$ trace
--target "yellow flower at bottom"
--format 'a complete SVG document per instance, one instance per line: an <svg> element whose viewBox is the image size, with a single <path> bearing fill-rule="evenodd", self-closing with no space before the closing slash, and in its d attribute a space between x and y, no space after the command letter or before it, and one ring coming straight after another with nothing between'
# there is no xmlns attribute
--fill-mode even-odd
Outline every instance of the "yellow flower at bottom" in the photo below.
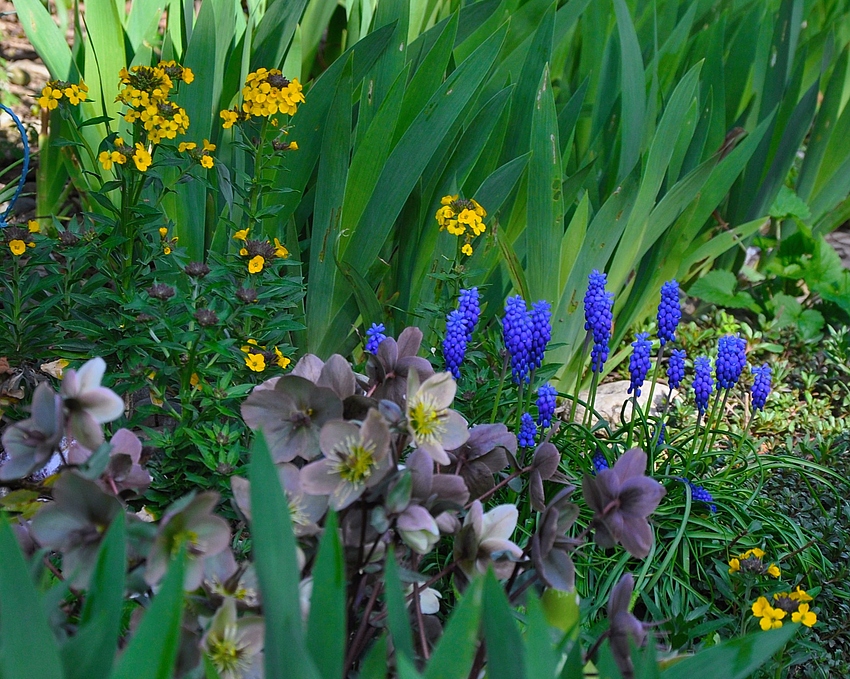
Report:
<svg viewBox="0 0 850 679"><path fill-rule="evenodd" d="M728 572L731 574L740 571L740 560L737 558L732 558L729 562L729 567Z"/></svg>
<svg viewBox="0 0 850 679"><path fill-rule="evenodd" d="M291 362L291 361L288 357L284 356L282 352L281 352L276 346L274 350L277 357L277 364L281 369L286 369Z"/></svg>
<svg viewBox="0 0 850 679"><path fill-rule="evenodd" d="M759 597L753 605L751 609L755 617L760 618L759 624L762 630L776 629L782 627L782 620L786 615L785 611L771 606L766 597Z"/></svg>
<svg viewBox="0 0 850 679"><path fill-rule="evenodd" d="M793 600L801 602L806 602L813 601L813 598L804 590L798 585L795 591L791 592L788 596Z"/></svg>
<svg viewBox="0 0 850 679"><path fill-rule="evenodd" d="M274 238L275 248L275 256L281 258L286 258L289 256L289 252L286 247L282 244L280 242L277 238Z"/></svg>
<svg viewBox="0 0 850 679"><path fill-rule="evenodd" d="M265 262L264 258L260 255L257 255L248 262L248 267L249 273L253 274L261 272L263 269Z"/></svg>
<svg viewBox="0 0 850 679"><path fill-rule="evenodd" d="M165 238L167 236L168 230L166 227L160 227L158 230L159 234L161 238Z"/></svg>
<svg viewBox="0 0 850 679"><path fill-rule="evenodd" d="M779 567L774 564L772 564L768 567L767 572L768 574L775 578L779 578L781 574Z"/></svg>
<svg viewBox="0 0 850 679"><path fill-rule="evenodd" d="M8 243L10 250L13 255L18 256L22 255L26 250L26 243L22 240L18 239L14 239Z"/></svg>
<svg viewBox="0 0 850 679"><path fill-rule="evenodd" d="M135 146L136 149L133 155L133 160L137 169L141 172L147 171L152 161L151 155L144 147L141 143L137 142Z"/></svg>
<svg viewBox="0 0 850 679"><path fill-rule="evenodd" d="M249 354L245 356L246 367L255 372L260 372L264 371L266 367L265 362L265 357L261 354Z"/></svg>
<svg viewBox="0 0 850 679"><path fill-rule="evenodd" d="M236 231L233 237L234 239L239 240L245 241L247 238L249 232L248 228Z"/></svg>
<svg viewBox="0 0 850 679"><path fill-rule="evenodd" d="M796 612L792 613L792 622L799 623L811 628L817 621L817 615L809 610L809 604L805 603L801 603Z"/></svg>
<svg viewBox="0 0 850 679"><path fill-rule="evenodd" d="M168 245L164 246L163 251L164 255L170 255L172 252L172 250Z"/></svg>
<svg viewBox="0 0 850 679"><path fill-rule="evenodd" d="M208 155L205 155L200 158L200 163L204 168L211 169L214 165L214 161L212 157Z"/></svg>
<svg viewBox="0 0 850 679"><path fill-rule="evenodd" d="M40 227L39 223L35 220L28 220L28 229L30 233L40 233Z"/></svg>
<svg viewBox="0 0 850 679"><path fill-rule="evenodd" d="M468 243L467 243L462 246L461 251L464 255L469 256L473 255L473 250L470 244Z"/></svg>

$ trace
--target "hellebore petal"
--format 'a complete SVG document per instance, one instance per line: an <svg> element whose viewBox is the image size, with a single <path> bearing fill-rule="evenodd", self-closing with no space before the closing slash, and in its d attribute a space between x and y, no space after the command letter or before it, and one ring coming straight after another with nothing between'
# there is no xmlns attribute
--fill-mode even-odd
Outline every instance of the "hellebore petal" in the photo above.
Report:
<svg viewBox="0 0 850 679"><path fill-rule="evenodd" d="M556 447L551 442L544 442L537 446L532 459L532 466L534 470L538 471L543 480L548 480L557 471L561 457Z"/></svg>
<svg viewBox="0 0 850 679"><path fill-rule="evenodd" d="M356 379L349 362L339 354L334 354L328 360L321 369L320 376L316 382L317 386L330 388L341 400L354 395L356 388Z"/></svg>
<svg viewBox="0 0 850 679"><path fill-rule="evenodd" d="M306 354L297 362L290 374L302 377L316 384L320 377L324 363L319 357L313 354Z"/></svg>
<svg viewBox="0 0 850 679"><path fill-rule="evenodd" d="M47 464L62 439L64 421L60 398L47 382L43 382L35 389L31 409L31 417L11 425L4 432L2 438L3 448L9 457L0 467L0 480L9 480L22 478Z"/></svg>
<svg viewBox="0 0 850 679"><path fill-rule="evenodd" d="M405 463L406 467L410 470L412 479L412 496L418 499L423 500L427 499L431 494L433 478L434 478L434 461L426 452L420 449L415 449L409 455Z"/></svg>
<svg viewBox="0 0 850 679"><path fill-rule="evenodd" d="M412 326L404 329L400 334L397 341L398 353L398 357L415 356L419 351L423 337L422 331L418 327Z"/></svg>
<svg viewBox="0 0 850 679"><path fill-rule="evenodd" d="M507 504L497 506L486 513L483 517L481 534L485 539L490 538L495 538L507 540L514 532L518 518L518 511L516 506Z"/></svg>
<svg viewBox="0 0 850 679"><path fill-rule="evenodd" d="M610 623L609 634L610 647L616 663L624 679L628 679L634 676L634 668L631 658L630 638L636 646L642 646L646 637L646 632L642 623L629 612L629 607L634 586L634 580L632 574L626 573L611 592L608 607L608 615Z"/></svg>
<svg viewBox="0 0 850 679"><path fill-rule="evenodd" d="M339 484L339 478L335 475L333 475L330 461L326 459L322 459L308 464L301 471L301 482L303 491L311 495L331 495Z"/></svg>
<svg viewBox="0 0 850 679"><path fill-rule="evenodd" d="M84 364L76 373L77 389L79 393L84 393L100 386L106 369L106 362L100 357L95 357Z"/></svg>
<svg viewBox="0 0 850 679"><path fill-rule="evenodd" d="M621 506L620 511L625 514L643 518L652 513L666 493L664 487L657 481L648 477L641 476L636 478L631 478L622 483L619 494Z"/></svg>
<svg viewBox="0 0 850 679"><path fill-rule="evenodd" d="M648 458L646 453L642 449L636 448L632 448L619 457L613 466L613 470L617 475L621 483L627 479L643 475L646 471Z"/></svg>
<svg viewBox="0 0 850 679"><path fill-rule="evenodd" d="M419 505L412 505L399 515L397 523L399 534L403 541L416 552L423 555L429 553L439 540L440 532L436 522L429 512Z"/></svg>

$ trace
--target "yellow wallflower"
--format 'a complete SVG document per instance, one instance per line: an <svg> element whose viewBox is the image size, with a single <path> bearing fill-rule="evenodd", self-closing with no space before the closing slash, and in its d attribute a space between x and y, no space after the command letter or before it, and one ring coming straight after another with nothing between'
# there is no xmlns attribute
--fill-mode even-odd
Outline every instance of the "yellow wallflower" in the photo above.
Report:
<svg viewBox="0 0 850 679"><path fill-rule="evenodd" d="M461 250L463 254L467 256L471 256L473 254L473 250L470 244L466 243L462 246Z"/></svg>
<svg viewBox="0 0 850 679"><path fill-rule="evenodd" d="M166 227L160 227L158 230L159 234L161 238L165 238L167 236L168 230Z"/></svg>
<svg viewBox="0 0 850 679"><path fill-rule="evenodd" d="M221 126L225 129L229 129L238 121L239 117L239 113L235 111L228 110L224 110L220 112L220 116L223 120L223 125Z"/></svg>
<svg viewBox="0 0 850 679"><path fill-rule="evenodd" d="M166 244L163 248L163 251L164 255L169 255L172 253L172 249L167 245Z"/></svg>
<svg viewBox="0 0 850 679"><path fill-rule="evenodd" d="M248 263L248 267L249 273L253 274L261 272L263 269L265 262L264 258L260 255L255 255Z"/></svg>
<svg viewBox="0 0 850 679"><path fill-rule="evenodd" d="M257 347L262 349L265 347L259 347L258 343L256 339L251 338L247 340L247 344L242 346L241 349L242 352L249 353L251 352L252 347Z"/></svg>
<svg viewBox="0 0 850 679"><path fill-rule="evenodd" d="M28 229L30 233L40 233L41 229L39 223L35 220L28 220Z"/></svg>
<svg viewBox="0 0 850 679"><path fill-rule="evenodd" d="M760 618L759 624L762 630L776 629L782 627L782 619L786 616L786 612L778 608L773 608L765 597L759 597L753 605L751 609L755 617Z"/></svg>
<svg viewBox="0 0 850 679"><path fill-rule="evenodd" d="M768 567L767 572L768 574L775 578L779 578L781 574L779 567L774 564L772 564Z"/></svg>
<svg viewBox="0 0 850 679"><path fill-rule="evenodd" d="M203 150L209 152L215 151L217 147L213 144L206 139L204 139L203 142Z"/></svg>
<svg viewBox="0 0 850 679"><path fill-rule="evenodd" d="M244 247L239 250L240 257L241 256L247 256L248 252L248 250Z"/></svg>
<svg viewBox="0 0 850 679"><path fill-rule="evenodd" d="M200 380L198 374L193 372L190 378L190 384L192 387L199 388Z"/></svg>
<svg viewBox="0 0 850 679"><path fill-rule="evenodd" d="M274 238L275 248L275 256L281 258L286 258L289 256L289 252L286 247L282 244L280 242L277 238Z"/></svg>
<svg viewBox="0 0 850 679"><path fill-rule="evenodd" d="M26 250L26 244L23 240L17 239L9 241L8 245L13 255L18 256L22 255Z"/></svg>
<svg viewBox="0 0 850 679"><path fill-rule="evenodd" d="M195 149L197 144L194 142L180 142L178 146L178 152L184 152L188 150Z"/></svg>
<svg viewBox="0 0 850 679"><path fill-rule="evenodd" d="M811 628L817 621L817 615L809 610L809 604L805 603L801 603L796 612L792 613L792 622L799 623Z"/></svg>
<svg viewBox="0 0 850 679"><path fill-rule="evenodd" d="M740 571L740 560L737 558L732 558L729 562L729 567L728 572L731 574Z"/></svg>
<svg viewBox="0 0 850 679"><path fill-rule="evenodd" d="M204 168L211 169L214 165L214 161L212 157L208 155L203 155L200 159L200 163Z"/></svg>
<svg viewBox="0 0 850 679"><path fill-rule="evenodd" d="M108 151L104 150L99 154L98 159L104 169L107 170L111 170L114 164L122 164L126 163L126 156L118 151Z"/></svg>
<svg viewBox="0 0 850 679"><path fill-rule="evenodd" d="M284 77L280 70L260 68L256 71L248 74L242 92L243 100L242 111L250 116L268 117L280 112L290 115L296 114L298 104L304 101L301 85L296 78L291 81ZM230 120L231 127L234 121L232 115L225 117L222 111L222 116L225 120L225 127Z"/></svg>
<svg viewBox="0 0 850 679"><path fill-rule="evenodd" d="M814 600L805 590L802 590L800 586L797 586L796 590L790 593L789 596L792 600L795 600L801 602L809 602Z"/></svg>
<svg viewBox="0 0 850 679"><path fill-rule="evenodd" d="M249 228L239 230L234 234L233 238L237 240L245 241L247 239L249 232Z"/></svg>
<svg viewBox="0 0 850 679"><path fill-rule="evenodd" d="M286 369L291 362L289 358L283 355L281 351L277 347L276 346L274 350L277 357L277 365L282 369Z"/></svg>
<svg viewBox="0 0 850 679"><path fill-rule="evenodd" d="M265 359L262 354L249 354L245 356L245 362L247 367L254 372L260 372L264 371L266 367L265 363Z"/></svg>
<svg viewBox="0 0 850 679"><path fill-rule="evenodd" d="M288 151L289 150L298 150L299 148L297 141L293 141L289 143Z"/></svg>
<svg viewBox="0 0 850 679"><path fill-rule="evenodd" d="M133 155L133 160L137 169L141 172L147 171L152 161L151 155L141 143L137 142L135 146L136 149Z"/></svg>

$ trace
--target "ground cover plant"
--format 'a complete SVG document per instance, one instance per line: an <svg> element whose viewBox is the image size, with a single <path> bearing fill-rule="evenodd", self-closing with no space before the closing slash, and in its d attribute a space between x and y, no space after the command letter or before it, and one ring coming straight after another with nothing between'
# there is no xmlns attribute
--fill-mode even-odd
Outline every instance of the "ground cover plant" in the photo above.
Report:
<svg viewBox="0 0 850 679"><path fill-rule="evenodd" d="M824 236L847 218L847 10L841 2L520 2L437 3L203 2L200 6L94 3L74 8L71 47L42 3L18 0L15 10L52 77L35 99L45 125L34 153L37 178L35 214L15 214L16 183L4 187L0 266L0 408L3 412L2 507L26 556L0 571L0 673L14 677L31 670L12 650L31 625L47 651L45 676L284 676L297 665L299 676L677 676L711 666L727 676L826 676L844 666L825 649L848 648L840 626L846 485L838 436L846 411L846 273ZM684 291L735 315L682 309Z"/></svg>

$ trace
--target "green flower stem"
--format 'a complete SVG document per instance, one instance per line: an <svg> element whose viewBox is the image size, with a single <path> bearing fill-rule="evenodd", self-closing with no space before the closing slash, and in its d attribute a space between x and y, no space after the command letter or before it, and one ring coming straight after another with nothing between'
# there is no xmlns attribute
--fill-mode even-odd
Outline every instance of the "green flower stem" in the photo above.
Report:
<svg viewBox="0 0 850 679"><path fill-rule="evenodd" d="M593 372L589 393L588 403L583 421L584 426L590 427L592 423L592 415L595 411L595 400L597 391L599 376L598 372Z"/></svg>
<svg viewBox="0 0 850 679"><path fill-rule="evenodd" d="M508 360L508 356L506 352L504 359L495 400L493 408L491 413L490 424L494 424L496 418L506 375Z"/></svg>
<svg viewBox="0 0 850 679"><path fill-rule="evenodd" d="M569 422L573 422L579 394L585 364L589 350L591 336L589 331L587 331L583 345L579 367L577 373L573 397L568 420Z"/></svg>
<svg viewBox="0 0 850 679"><path fill-rule="evenodd" d="M719 401L720 395L719 391L716 391L712 405L708 413L703 434L700 440L700 444L697 452L697 456L701 456L704 450L709 437L712 424L713 423Z"/></svg>
<svg viewBox="0 0 850 679"><path fill-rule="evenodd" d="M665 345L661 344L657 355L650 388L648 402L648 409L647 414L652 411L654 393L657 382L660 367L665 351Z"/></svg>
<svg viewBox="0 0 850 679"><path fill-rule="evenodd" d="M748 438L750 431L752 422L754 418L754 413L751 412L747 418L741 435L739 441L739 443L732 458L727 465L722 477L725 480L737 461L742 451L744 442Z"/></svg>
<svg viewBox="0 0 850 679"><path fill-rule="evenodd" d="M261 196L262 177L264 170L264 158L263 154L265 146L265 140L268 124L268 118L264 118L263 122L261 125L259 139L256 151L254 166L254 174L252 178L251 189L249 195L249 211L247 214L243 213L243 228L251 227L250 220L256 220L256 216Z"/></svg>
<svg viewBox="0 0 850 679"><path fill-rule="evenodd" d="M721 423L730 391L730 389L725 389L721 405L717 415L717 419L711 430L711 437L708 445L707 452L710 452L715 442L717 431Z"/></svg>
<svg viewBox="0 0 850 679"><path fill-rule="evenodd" d="M628 432L626 446L626 450L630 449L632 444L635 419L637 415L638 411L638 407L637 394L636 389L632 396L633 411L632 411L630 419Z"/></svg>
<svg viewBox="0 0 850 679"><path fill-rule="evenodd" d="M22 334L23 336L21 318L22 305L21 288L21 266L20 257L14 257L13 268L13 283L12 287L13 301L13 329L15 348L18 355L22 355Z"/></svg>

